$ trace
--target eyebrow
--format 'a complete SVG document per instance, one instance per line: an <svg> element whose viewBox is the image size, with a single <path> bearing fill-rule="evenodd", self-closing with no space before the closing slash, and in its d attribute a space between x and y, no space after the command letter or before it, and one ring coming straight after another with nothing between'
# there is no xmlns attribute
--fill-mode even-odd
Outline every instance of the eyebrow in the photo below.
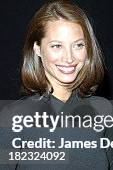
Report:
<svg viewBox="0 0 113 170"><path fill-rule="evenodd" d="M64 41L55 40L53 40L48 43L58 42L56 43L62 43ZM72 42L74 42L75 43L79 41L84 41L85 43L85 39L83 38L79 38L81 39L78 39Z"/></svg>
<svg viewBox="0 0 113 170"><path fill-rule="evenodd" d="M55 40L53 40L48 43L51 43L56 42L61 43L64 41Z"/></svg>
<svg viewBox="0 0 113 170"><path fill-rule="evenodd" d="M84 38L80 38L80 39L74 41L75 43L79 41L84 41L85 43L85 39Z"/></svg>

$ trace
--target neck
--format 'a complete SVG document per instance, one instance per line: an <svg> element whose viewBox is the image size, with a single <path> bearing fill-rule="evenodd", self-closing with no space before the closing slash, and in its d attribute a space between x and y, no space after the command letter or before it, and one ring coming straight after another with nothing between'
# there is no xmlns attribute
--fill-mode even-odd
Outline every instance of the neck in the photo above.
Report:
<svg viewBox="0 0 113 170"><path fill-rule="evenodd" d="M63 87L62 88L58 88L54 89L53 93L51 94L60 100L64 102L66 102L69 98L70 97L72 92L68 90Z"/></svg>
<svg viewBox="0 0 113 170"><path fill-rule="evenodd" d="M48 84L48 89L52 89L50 88L53 87L53 91L52 95L59 99L60 100L64 102L66 102L68 100L72 93L71 89L70 91L68 87L70 86L65 84L64 84L60 82L54 78L52 77L48 74L47 73L46 71L46 75L48 79L50 82L50 84Z"/></svg>

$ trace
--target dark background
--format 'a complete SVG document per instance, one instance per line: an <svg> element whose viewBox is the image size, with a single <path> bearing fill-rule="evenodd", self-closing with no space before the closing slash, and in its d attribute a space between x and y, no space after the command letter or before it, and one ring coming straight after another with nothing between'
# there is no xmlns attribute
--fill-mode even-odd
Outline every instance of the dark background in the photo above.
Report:
<svg viewBox="0 0 113 170"><path fill-rule="evenodd" d="M16 99L20 97L21 78L20 77L20 69L22 58L22 50L24 43L27 27L28 24L35 12L46 0L1 0L0 3L0 99ZM112 57L113 51L112 45L113 43L113 7L112 0L73 0L73 2L75 2L86 11L86 12L90 18L93 25L96 36L100 44L102 50L105 57L105 63L107 68L106 71L105 78L103 83L100 87L97 92L97 95L103 96L109 99L113 99L113 55Z"/></svg>

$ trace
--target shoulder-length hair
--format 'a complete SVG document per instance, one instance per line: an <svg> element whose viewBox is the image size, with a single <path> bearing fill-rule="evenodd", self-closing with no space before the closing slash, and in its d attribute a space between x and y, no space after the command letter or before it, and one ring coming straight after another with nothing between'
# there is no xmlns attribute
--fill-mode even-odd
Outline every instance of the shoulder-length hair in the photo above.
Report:
<svg viewBox="0 0 113 170"><path fill-rule="evenodd" d="M73 90L77 90L80 95L80 96L85 97L86 95L90 95L95 92L95 91L102 80L103 79L104 71L101 51L95 36L91 25L88 18L81 8L74 4L69 3L69 1L60 0L56 0L47 3L40 8L32 19L29 25L25 43L23 51L24 59L22 67L22 79L24 87L27 91L31 93L36 92L42 94L48 90L48 85L49 81L47 79L42 63L41 58L36 55L33 49L34 43L37 43L40 47L42 38L45 36L47 22L50 21L55 21L61 19L61 18L67 20L67 21L76 23L80 25L83 31L85 39L87 52L87 60L78 75L75 81L71 84L70 88Z"/></svg>

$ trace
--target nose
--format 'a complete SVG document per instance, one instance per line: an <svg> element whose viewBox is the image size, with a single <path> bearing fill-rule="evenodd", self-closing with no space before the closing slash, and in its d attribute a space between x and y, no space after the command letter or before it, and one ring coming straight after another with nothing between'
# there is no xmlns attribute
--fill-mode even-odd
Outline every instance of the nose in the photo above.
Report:
<svg viewBox="0 0 113 170"><path fill-rule="evenodd" d="M68 63L66 64L70 64L73 63L74 59L73 53L71 48L67 48L66 47L65 52L63 56L63 62Z"/></svg>

